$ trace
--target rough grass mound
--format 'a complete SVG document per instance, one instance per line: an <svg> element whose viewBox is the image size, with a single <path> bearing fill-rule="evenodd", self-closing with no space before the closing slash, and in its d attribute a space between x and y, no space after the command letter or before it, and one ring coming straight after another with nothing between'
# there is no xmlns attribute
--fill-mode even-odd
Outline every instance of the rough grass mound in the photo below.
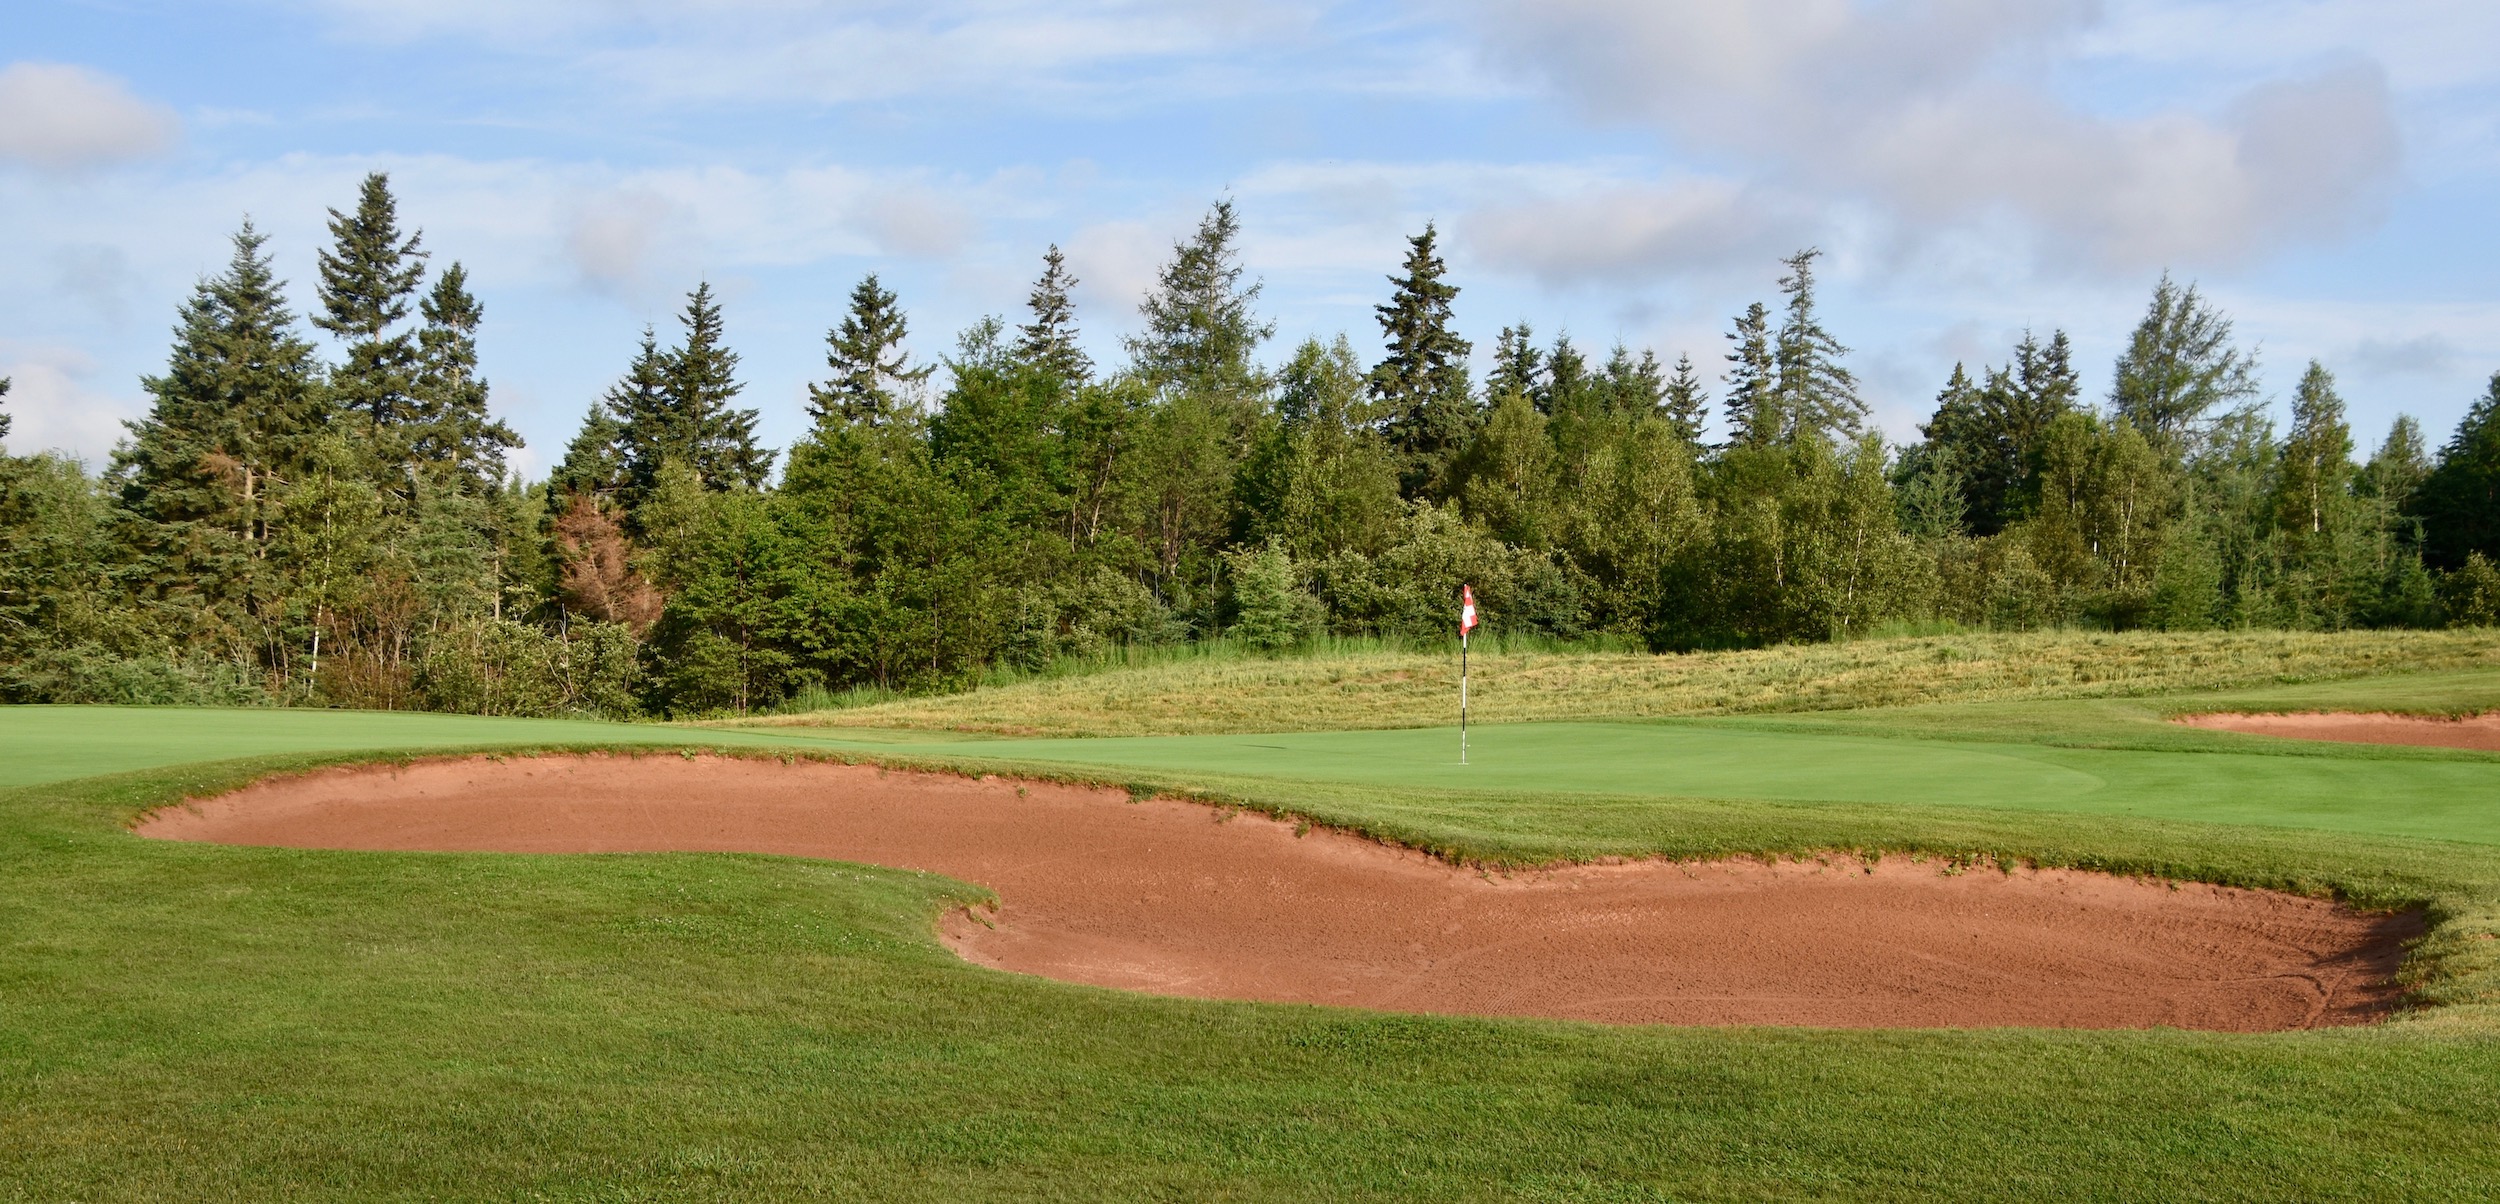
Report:
<svg viewBox="0 0 2500 1204"><path fill-rule="evenodd" d="M2393 672L2500 667L2500 632L2468 631L1957 634L1673 656L1626 653L1501 653L1473 658L1474 716L1480 722L1812 711L1942 702L2126 696L2337 679ZM1432 726L1449 722L1458 669L1454 655L1426 652L1365 652L1302 658L1197 660L984 688L967 693L756 719L759 724L945 730L1013 735L1111 736Z"/></svg>

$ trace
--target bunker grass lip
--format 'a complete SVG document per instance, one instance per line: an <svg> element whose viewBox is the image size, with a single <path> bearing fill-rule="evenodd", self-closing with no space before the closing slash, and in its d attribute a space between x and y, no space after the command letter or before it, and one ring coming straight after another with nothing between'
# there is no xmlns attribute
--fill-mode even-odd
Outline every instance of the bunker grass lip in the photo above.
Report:
<svg viewBox="0 0 2500 1204"><path fill-rule="evenodd" d="M941 873L995 890L999 908L946 917L943 939L970 962L1085 984L1176 995L1617 1023L1861 1027L2151 1027L2267 1031L2370 1022L2392 1011L2404 942L2423 931L2419 912L2362 913L2307 897L2062 870L2003 871L1899 857L1693 863L1648 861L1491 874L1324 829L1172 799L1135 800L1118 790L841 765L657 755L455 759L317 771L151 814L137 830L156 838L318 848L546 853L736 851L851 860Z"/></svg>

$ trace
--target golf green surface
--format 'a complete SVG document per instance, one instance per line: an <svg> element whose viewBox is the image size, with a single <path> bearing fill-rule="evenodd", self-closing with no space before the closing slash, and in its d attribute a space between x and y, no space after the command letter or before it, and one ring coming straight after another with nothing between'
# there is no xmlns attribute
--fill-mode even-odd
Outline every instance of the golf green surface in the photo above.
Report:
<svg viewBox="0 0 2500 1204"><path fill-rule="evenodd" d="M2500 844L2500 756L2460 755L2454 760L2391 760L2357 748L2302 755L2102 749L1758 731L1704 722L1675 723L1552 723L1478 726L1469 735L1469 763L1459 764L1456 728L1229 736L1007 741L960 747L981 757L1154 771L1165 778L1200 774L1407 788L1983 807L2128 815L2212 823L2269 825Z"/></svg>

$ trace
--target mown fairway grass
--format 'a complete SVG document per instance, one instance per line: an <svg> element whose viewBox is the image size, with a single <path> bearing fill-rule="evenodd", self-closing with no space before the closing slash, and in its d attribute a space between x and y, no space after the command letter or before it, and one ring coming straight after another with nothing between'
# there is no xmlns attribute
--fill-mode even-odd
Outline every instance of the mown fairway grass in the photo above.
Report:
<svg viewBox="0 0 2500 1204"><path fill-rule="evenodd" d="M882 746L884 758L975 767L1018 764L1286 810L1485 860L1898 848L1979 861L2026 858L2430 905L2437 927L2412 969L2428 1010L2379 1028L2252 1037L2169 1032L1681 1030L1419 1017L1141 997L983 971L955 961L928 934L931 914L977 889L910 872L776 858L712 855L565 857L314 852L151 843L121 830L138 811L275 770L351 759L342 747L543 746L737 736L643 726L429 728L406 717L276 712L0 711L0 767L51 743L64 717L93 741L54 772L126 770L159 739L156 767L0 791L0 1199L1504 1199L1600 1201L1763 1198L2468 1199L2500 1193L2500 849L2474 794L2500 756L2318 746L2169 728L2160 716L2230 701L2219 695L1918 707L1642 725L1525 726L1478 732L1479 765L1532 756L1547 772L1444 786L1400 780L1445 732L1396 732L1334 752L1150 744L993 741ZM2482 671L2260 689L2397 709L2467 710L2500 693L2500 673ZM2199 822L2191 800L2253 776L2225 823ZM2023 799L1943 798L1948 782L1988 773ZM1789 776L1786 798L1736 790L1748 762ZM2325 773L2307 819L2262 805ZM1624 789L1591 762L1648 757L1649 775ZM826 732L859 756L880 734ZM2077 773L2106 785L2052 798Z"/></svg>

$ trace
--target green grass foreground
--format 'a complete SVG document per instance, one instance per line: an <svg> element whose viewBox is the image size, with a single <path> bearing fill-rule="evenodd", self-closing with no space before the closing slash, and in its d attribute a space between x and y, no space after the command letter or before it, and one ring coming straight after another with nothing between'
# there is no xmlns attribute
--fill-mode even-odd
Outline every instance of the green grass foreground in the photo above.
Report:
<svg viewBox="0 0 2500 1204"><path fill-rule="evenodd" d="M1797 1198L2468 1199L2500 1194L2500 792L2500 755L2306 745L2177 729L2157 722L2173 710L2357 705L2447 712L2500 704L2500 672L2469 670L2197 695L1924 706L1640 724L1527 725L1478 732L1480 777L1416 782L1445 732L1141 741L931 741L875 732L751 732L313 712L0 710L0 768L50 778L0 793L0 1199L1447 1199L1601 1201ZM142 810L288 768L458 748L634 745L656 755L689 741L740 750L1034 769L1283 809L1457 855L1504 862L1645 852L1690 855L1896 848L1975 860L2032 859L2429 905L2437 928L2412 963L2422 1012L2377 1028L2295 1034L1610 1028L1150 998L985 971L958 962L931 939L930 917L978 888L912 872L749 855L529 856L310 852L145 842L123 829Z"/></svg>

